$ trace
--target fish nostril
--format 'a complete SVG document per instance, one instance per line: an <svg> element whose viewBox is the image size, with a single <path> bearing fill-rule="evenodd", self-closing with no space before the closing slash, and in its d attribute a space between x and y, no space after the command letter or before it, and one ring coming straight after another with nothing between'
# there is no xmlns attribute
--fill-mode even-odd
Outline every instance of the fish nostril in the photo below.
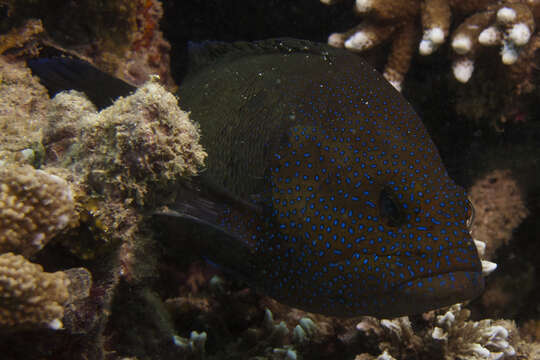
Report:
<svg viewBox="0 0 540 360"><path fill-rule="evenodd" d="M391 195L391 194L387 189L383 189L380 194L379 201L380 217L386 221L388 226L397 227L403 224L405 218L403 214L400 210L398 203Z"/></svg>
<svg viewBox="0 0 540 360"><path fill-rule="evenodd" d="M467 219L466 224L468 229L470 229L474 221L475 213L474 207L472 203L469 199L466 200L467 208Z"/></svg>

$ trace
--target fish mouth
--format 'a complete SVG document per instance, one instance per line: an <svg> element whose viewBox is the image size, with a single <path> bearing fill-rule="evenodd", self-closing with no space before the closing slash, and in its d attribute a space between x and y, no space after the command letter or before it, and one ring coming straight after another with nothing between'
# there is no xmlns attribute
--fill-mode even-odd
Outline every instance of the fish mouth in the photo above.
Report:
<svg viewBox="0 0 540 360"><path fill-rule="evenodd" d="M302 308L307 311L338 317L354 317L364 315L382 318L392 318L420 314L433 310L449 306L478 297L484 291L484 278L481 271L469 270L460 270L451 272L446 272L433 275L415 278L398 284L390 290L383 292L371 294L368 298L362 299L362 309L354 309L350 307L325 308L322 312L320 308L307 306ZM334 303L338 303L340 298L336 297ZM298 306L298 304L291 304L291 306Z"/></svg>
<svg viewBox="0 0 540 360"><path fill-rule="evenodd" d="M390 295L390 302L394 305L386 308L383 315L390 317L424 313L424 312L448 306L478 297L483 292L485 284L481 271L465 270L448 272L417 278L399 283Z"/></svg>

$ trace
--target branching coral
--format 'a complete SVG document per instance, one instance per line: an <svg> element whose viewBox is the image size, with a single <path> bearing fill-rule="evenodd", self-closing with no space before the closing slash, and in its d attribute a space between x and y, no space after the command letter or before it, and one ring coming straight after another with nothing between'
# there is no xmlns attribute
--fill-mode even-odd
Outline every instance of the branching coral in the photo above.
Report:
<svg viewBox="0 0 540 360"><path fill-rule="evenodd" d="M412 325L408 317L402 317L391 320L385 319L381 320L371 317L365 317L355 326L358 330L373 341L375 338L377 349L382 352L376 359L391 359L404 357L408 354L417 352L424 347L424 340L414 332ZM370 359L369 355L361 353L360 358ZM375 357L371 357L373 360Z"/></svg>
<svg viewBox="0 0 540 360"><path fill-rule="evenodd" d="M177 336L174 337L174 342L178 347L182 349L186 357L188 356L200 358L204 358L205 349L205 345L207 337L207 334L204 332L199 333L195 331L191 331L189 339Z"/></svg>
<svg viewBox="0 0 540 360"><path fill-rule="evenodd" d="M540 20L540 2L533 0L494 2L483 9L477 8L477 13L468 17L454 32L452 36L452 47L459 56L454 62L453 68L456 79L462 82L467 82L470 78L474 69L474 59L479 46L500 46L501 59L504 64L509 65L516 63L523 48L528 45L536 29L536 22ZM458 11L463 9L458 6Z"/></svg>
<svg viewBox="0 0 540 360"><path fill-rule="evenodd" d="M392 45L384 73L386 79L399 90L409 66L420 31L417 27L418 22L422 24L422 38L417 46L421 55L431 55L451 34L453 51L457 54L452 68L456 79L461 82L468 82L474 69L474 60L481 46L500 46L502 62L508 65L516 63L521 53L532 43L531 39L536 36L536 24L540 19L540 1L534 0L478 0L474 1L456 0L409 0L405 1L387 0L356 0L355 11L365 18L360 25L344 33L331 34L328 41L333 46L343 46L354 51L365 51L387 40L391 41ZM452 16L465 19L455 30L450 29ZM320 0L327 4L337 2L330 0Z"/></svg>
<svg viewBox="0 0 540 360"><path fill-rule="evenodd" d="M457 304L451 307L444 313L435 317L433 312L424 314L424 320L428 321L422 329L413 329L410 319L406 317L389 320L378 320L374 318L366 317L357 325L357 329L369 338L377 339L376 345L382 353L377 357L367 354L360 355L357 359L400 359L409 358L413 354L418 358L436 358L448 360L461 359L467 360L500 359L512 359L516 353L523 353L529 351L520 340L517 331L513 322L505 320L494 321L490 320L473 321L469 320L470 311ZM520 347L517 352L515 347Z"/></svg>
<svg viewBox="0 0 540 360"><path fill-rule="evenodd" d="M516 352L510 342L512 334L516 331L515 326L512 322L502 320L498 321L486 320L482 320L478 322L468 320L470 313L469 309L464 309L460 304L456 304L449 309L444 315L437 316L436 322L437 326L433 329L432 336L435 340L443 344L444 354L444 360L452 360L457 358L469 360L480 359L496 359L509 358L514 356Z"/></svg>
<svg viewBox="0 0 540 360"><path fill-rule="evenodd" d="M30 256L39 250L55 235L76 219L75 206L71 190L67 182L59 177L34 168L30 166L4 165L0 170L0 253L11 251Z"/></svg>

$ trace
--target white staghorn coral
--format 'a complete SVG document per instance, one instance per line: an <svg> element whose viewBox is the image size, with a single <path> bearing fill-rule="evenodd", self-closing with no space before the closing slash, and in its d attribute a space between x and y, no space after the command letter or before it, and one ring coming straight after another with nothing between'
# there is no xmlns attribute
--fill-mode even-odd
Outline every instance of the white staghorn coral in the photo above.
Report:
<svg viewBox="0 0 540 360"><path fill-rule="evenodd" d="M432 338L443 344L445 360L452 360L457 358L467 360L472 360L487 359L491 360L509 358L517 354L514 348L510 343L510 333L515 331L515 326L509 321L502 320L498 321L494 321L487 319L476 322L468 320L471 312L467 309L462 308L461 304L455 304L445 314L437 316L436 325L432 332Z"/></svg>
<svg viewBox="0 0 540 360"><path fill-rule="evenodd" d="M417 358L434 358L448 360L488 360L509 359L517 355L532 352L531 347L521 341L514 322L506 320L492 320L488 319L477 321L470 320L470 310L463 308L462 304L455 304L435 317L435 312L430 312L423 314L423 324L417 321L414 325L407 316L390 320L385 319L381 320L370 317L364 317L356 327L365 338L362 342L375 344L380 352L380 356L374 356L367 353L358 355L356 359L366 360L381 359L408 359L412 353Z"/></svg>
<svg viewBox="0 0 540 360"><path fill-rule="evenodd" d="M456 0L409 0L405 1L387 0L356 0L354 9L363 19L360 25L344 33L335 33L330 35L328 41L330 45L360 52L370 49L386 41L390 41L392 45L384 71L384 77L399 90L410 65L411 59L417 45L420 55L429 55L436 51L451 34L451 45L456 55L453 66L453 72L456 79L464 83L470 79L474 70L474 61L480 47L500 46L501 62L507 65L515 64L529 46L534 46L531 41L536 35L536 24L540 19L540 1L534 0L478 0L474 1ZM465 18L455 29L451 29L452 17L457 15ZM326 4L332 4L338 1L320 0ZM416 42L422 33L421 40ZM421 30L417 27L421 22Z"/></svg>

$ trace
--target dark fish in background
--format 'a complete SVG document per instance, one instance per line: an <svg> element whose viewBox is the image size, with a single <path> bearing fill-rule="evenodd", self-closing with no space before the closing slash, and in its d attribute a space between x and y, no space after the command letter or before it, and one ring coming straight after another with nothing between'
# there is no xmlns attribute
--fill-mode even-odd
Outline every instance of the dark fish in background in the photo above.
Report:
<svg viewBox="0 0 540 360"><path fill-rule="evenodd" d="M249 43L208 43L193 46L191 67L178 92L180 106L201 126L201 141L208 154L206 168L185 187L173 210L158 215L179 231L188 224L195 227L199 245L207 258L240 276L257 289L281 302L312 312L347 317L362 315L389 317L419 313L476 297L483 291L482 267L467 225L472 210L465 191L450 178L435 147L421 121L406 100L371 67L356 55L321 44L291 39L278 39ZM47 86L47 75L38 59L29 64ZM65 62L45 67L61 77L71 65ZM126 95L126 88L114 85L108 89L121 88L117 95ZM88 79L88 92L97 85Z"/></svg>

